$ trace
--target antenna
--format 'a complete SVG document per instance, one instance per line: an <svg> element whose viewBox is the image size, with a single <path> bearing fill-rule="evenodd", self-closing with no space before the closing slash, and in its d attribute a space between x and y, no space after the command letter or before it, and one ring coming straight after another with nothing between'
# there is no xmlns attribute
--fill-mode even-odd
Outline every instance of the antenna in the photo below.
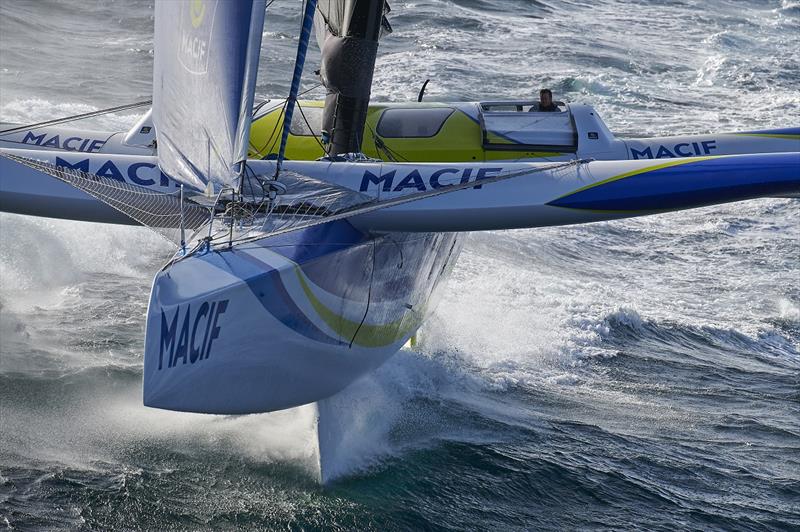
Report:
<svg viewBox="0 0 800 532"><path fill-rule="evenodd" d="M418 94L417 101L418 102L422 102L425 91L430 79L426 79L426 80L423 84Z"/></svg>

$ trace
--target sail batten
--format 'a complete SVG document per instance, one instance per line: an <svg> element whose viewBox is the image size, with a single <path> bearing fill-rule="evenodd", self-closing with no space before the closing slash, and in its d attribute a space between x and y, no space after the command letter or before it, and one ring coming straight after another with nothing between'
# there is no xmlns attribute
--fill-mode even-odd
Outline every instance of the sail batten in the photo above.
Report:
<svg viewBox="0 0 800 532"><path fill-rule="evenodd" d="M156 5L154 53L153 117L157 135L159 168L168 176L203 191L211 182L218 188L238 186L241 163L246 159L252 107L262 35L266 0L157 0Z"/></svg>

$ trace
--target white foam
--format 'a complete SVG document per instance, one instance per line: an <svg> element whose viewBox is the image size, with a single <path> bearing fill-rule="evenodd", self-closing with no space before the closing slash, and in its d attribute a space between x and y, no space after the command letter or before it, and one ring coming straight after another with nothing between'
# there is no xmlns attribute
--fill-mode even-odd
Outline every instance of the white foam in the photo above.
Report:
<svg viewBox="0 0 800 532"><path fill-rule="evenodd" d="M110 464L125 463L124 455L143 446L168 448L185 455L208 453L233 454L253 463L292 463L304 468L311 477L316 476L317 464L314 431L315 413L311 405L275 413L245 416L218 416L172 412L142 407L139 385L124 387L117 385L112 391L80 390L85 394L78 404L70 395L70 416L65 417L61 409L39 408L34 416L27 417L18 412L4 423L4 429L30 446L25 455L39 460L64 464L73 468L91 470ZM66 385L64 390L75 392L74 388Z"/></svg>
<svg viewBox="0 0 800 532"><path fill-rule="evenodd" d="M783 319L800 322L800 306L786 298L780 298L777 303L778 314Z"/></svg>
<svg viewBox="0 0 800 532"><path fill-rule="evenodd" d="M39 98L25 98L13 100L0 106L0 122L6 122L22 124L29 124L59 118L66 118L81 114L98 111L99 108L88 104L60 101L51 101ZM99 117L66 123L63 127L85 128L94 130L99 128L108 131L127 131L140 117L141 113L126 114L110 113Z"/></svg>
<svg viewBox="0 0 800 532"><path fill-rule="evenodd" d="M2 296L10 309L28 309L36 305L50 306L63 299L64 289L86 281L89 275L96 274L150 278L158 265L171 251L170 245L144 227L118 226L30 217L0 213L0 273Z"/></svg>
<svg viewBox="0 0 800 532"><path fill-rule="evenodd" d="M484 235L473 239L457 268L438 313L423 329L421 353L403 352L336 398L342 438L331 468L333 476L356 473L414 445L434 445L439 437L466 437L462 429L429 423L417 400L454 401L470 411L495 416L513 405L491 406L490 395L522 386L554 394L562 419L574 414L573 403L593 422L623 420L633 412L650 421L669 415L683 419L633 387L610 391L607 386L622 386L604 373L603 363L616 352L604 346L615 322L635 330L649 320L741 331L776 343L786 340L764 323L770 317L800 320L797 303L781 289L797 279L797 264L777 273L757 265L774 259L770 250L784 239L798 239L796 214L761 215L780 203L768 200L608 225L620 237L609 237L598 226ZM777 80L762 87L755 105L746 84L759 81L742 76L741 58L676 15L674 6L649 4L647 18L600 3L588 10L554 9L548 15L546 33L536 21L451 5L455 12L483 22L483 31L436 30L438 6L419 5L420 23L398 28L397 41L384 40L373 92L378 99L412 100L424 78L432 77L429 95L458 100L532 97L542 85L565 83L566 98L596 105L613 129L622 128L638 135L786 126L786 116L795 116L800 97L794 85ZM152 443L190 451L197 448L232 452L255 461L291 461L314 468L313 410L303 409L270 415L226 418L155 411L143 408L137 387L89 398L70 420L35 409L10 420L34 449L53 449L53 456L87 463L112 451ZM40 330L23 324L41 309L73 313L91 274L136 279L153 275L162 242L140 229L29 219L0 215L1 334L43 349L50 358L68 356L44 342ZM1 119L24 123L95 110L94 106L72 103L84 95L76 92L59 101L23 98L0 106ZM594 47L606 49L615 66L577 64L556 50L585 51L585 34L592 34ZM752 38L774 42L759 55L772 60L795 51L796 33L774 39L767 33ZM73 360L70 371L96 365L117 368L116 353L94 353L92 360ZM117 103L132 101L146 86L115 86ZM128 129L134 115L100 119L102 127ZM86 75L86 82L103 88L107 71L101 66ZM756 231L731 224L744 217L756 218ZM34 374L39 366L29 358L20 368ZM518 412L526 420L537 415L528 404ZM109 47L126 48L130 43L105 38ZM118 288L122 291L139 291L139 280ZM627 31L624 47L616 41L622 24ZM36 84L14 89L36 95ZM281 40L281 32L265 32L265 39ZM132 79L149 79L150 71L131 74ZM796 2L783 1L783 10L796 10ZM687 38L677 44L672 36L679 32ZM669 68L654 74L659 62Z"/></svg>

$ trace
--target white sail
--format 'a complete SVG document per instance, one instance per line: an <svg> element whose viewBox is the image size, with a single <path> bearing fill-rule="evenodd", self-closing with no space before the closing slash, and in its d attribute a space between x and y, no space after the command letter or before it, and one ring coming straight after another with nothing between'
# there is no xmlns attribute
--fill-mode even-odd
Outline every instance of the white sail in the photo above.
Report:
<svg viewBox="0 0 800 532"><path fill-rule="evenodd" d="M237 187L241 161L245 161L265 10L265 0L157 0L155 11L153 119L156 128L159 166L163 172L179 181L203 191L210 181L220 187Z"/></svg>

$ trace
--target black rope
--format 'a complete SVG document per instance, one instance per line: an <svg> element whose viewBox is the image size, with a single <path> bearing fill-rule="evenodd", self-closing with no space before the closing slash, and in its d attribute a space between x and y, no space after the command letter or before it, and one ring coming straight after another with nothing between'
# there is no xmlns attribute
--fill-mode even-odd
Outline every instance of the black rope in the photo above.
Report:
<svg viewBox="0 0 800 532"><path fill-rule="evenodd" d="M368 127L372 134L376 152L383 152L391 162L398 162L397 159L401 159L405 162L410 162L409 160L397 152L388 147L381 137L377 133L367 122L364 126Z"/></svg>
<svg viewBox="0 0 800 532"><path fill-rule="evenodd" d="M349 348L352 348L355 341L367 318L371 301L371 293L374 280L374 273L376 262L376 239L372 239L372 266L370 280L368 287L367 301L367 305L363 316L349 344Z"/></svg>
<svg viewBox="0 0 800 532"><path fill-rule="evenodd" d="M298 101L296 104L299 111L306 125L314 138L322 150L324 155L325 151L325 148L320 139L316 134L313 129L303 111Z"/></svg>
<svg viewBox="0 0 800 532"><path fill-rule="evenodd" d="M279 124L279 120L276 120L275 124L272 131L264 144L259 148L249 140L249 144L251 148L252 147L255 155L258 155L268 149L270 153L274 147L275 142L273 139L278 129ZM284 100L281 110L279 114L283 116L287 100ZM265 117L277 111L277 107L272 111L268 112ZM272 140L272 145L269 144ZM268 157L269 153L266 154Z"/></svg>
<svg viewBox="0 0 800 532"><path fill-rule="evenodd" d="M281 120L276 120L275 126L270 136L270 140L273 140L269 148L269 156L274 152L276 143L280 140L280 135L275 134L280 130L279 125L280 124L282 125L286 118L286 110L288 106L289 101L287 97L283 102L281 110L279 114L279 119Z"/></svg>
<svg viewBox="0 0 800 532"><path fill-rule="evenodd" d="M265 151L272 152L277 141L276 135L280 121L280 117L285 116L285 110L288 102L288 98L285 98L280 106L281 108L279 119L275 123L274 127L266 141L262 144L260 148L250 140L248 143L254 154L255 155L259 155ZM254 115L264 106L272 100L268 99L254 106L253 113ZM323 84L319 83L298 94L298 96L304 95L322 86ZM269 111L258 120L265 118L273 113L277 112L278 106ZM266 154L268 157L269 153Z"/></svg>

